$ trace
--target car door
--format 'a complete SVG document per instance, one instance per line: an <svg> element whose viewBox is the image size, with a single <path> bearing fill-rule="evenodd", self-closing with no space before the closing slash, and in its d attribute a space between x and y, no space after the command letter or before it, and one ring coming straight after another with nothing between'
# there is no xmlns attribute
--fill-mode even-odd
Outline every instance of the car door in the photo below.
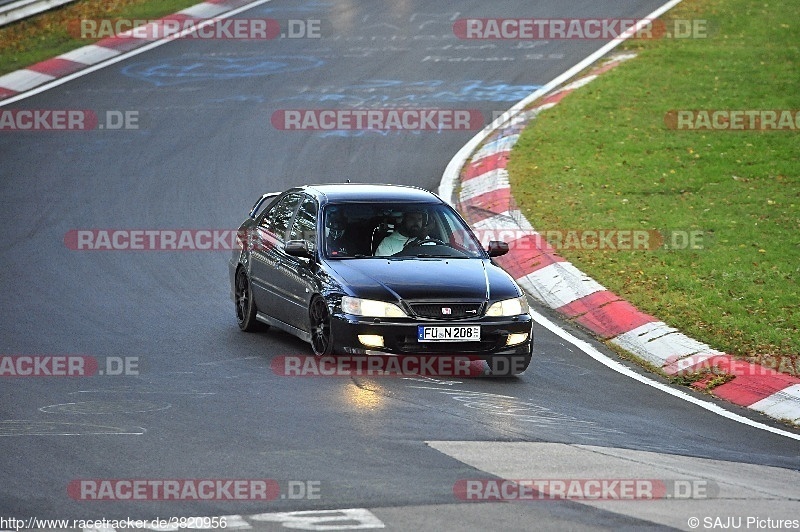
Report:
<svg viewBox="0 0 800 532"><path fill-rule="evenodd" d="M281 253L278 259L277 276L281 290L281 315L277 318L299 329L308 330L309 326L308 310L311 296L316 290L316 276L317 266L316 261ZM309 196L304 196L288 232L287 240L302 240L306 242L310 251L316 252L317 218L318 206L315 200Z"/></svg>
<svg viewBox="0 0 800 532"><path fill-rule="evenodd" d="M279 267L288 229L303 196L300 192L287 193L281 198L267 211L261 215L257 221L256 229L258 236L258 241L251 251L251 280L253 288L253 295L256 305L261 312L283 321L281 315L284 305L280 302L285 296L281 276L278 272Z"/></svg>

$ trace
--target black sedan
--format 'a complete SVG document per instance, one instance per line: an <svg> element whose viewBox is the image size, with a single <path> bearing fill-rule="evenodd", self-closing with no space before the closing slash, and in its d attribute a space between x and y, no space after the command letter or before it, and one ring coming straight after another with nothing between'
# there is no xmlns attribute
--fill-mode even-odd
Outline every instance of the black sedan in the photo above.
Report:
<svg viewBox="0 0 800 532"><path fill-rule="evenodd" d="M506 243L491 241L485 251L472 231L455 210L431 192L412 187L388 185L328 184L293 188L283 193L263 194L239 229L241 249L234 252L229 264L232 291L239 328L248 332L269 325L293 334L310 343L315 355L459 355L488 361L493 374L518 374L525 370L531 361L533 340L531 318L526 297L514 280L491 260L509 251Z"/></svg>

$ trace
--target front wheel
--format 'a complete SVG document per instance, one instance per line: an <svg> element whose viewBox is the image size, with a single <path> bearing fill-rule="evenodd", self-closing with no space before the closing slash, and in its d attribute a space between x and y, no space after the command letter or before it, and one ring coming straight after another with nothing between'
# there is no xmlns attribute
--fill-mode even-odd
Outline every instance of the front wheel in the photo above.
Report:
<svg viewBox="0 0 800 532"><path fill-rule="evenodd" d="M326 302L321 296L317 296L312 299L309 309L311 337L311 343L314 354L319 357L326 356L333 354L333 341L331 331L331 316Z"/></svg>

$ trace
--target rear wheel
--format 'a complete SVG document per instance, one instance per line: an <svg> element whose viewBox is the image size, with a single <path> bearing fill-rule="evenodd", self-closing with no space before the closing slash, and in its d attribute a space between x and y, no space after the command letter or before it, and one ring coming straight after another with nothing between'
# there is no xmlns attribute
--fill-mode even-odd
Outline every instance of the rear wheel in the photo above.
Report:
<svg viewBox="0 0 800 532"><path fill-rule="evenodd" d="M235 285L235 301L237 321L241 330L248 332L265 329L266 327L256 320L257 309L252 296L252 287L248 276L244 268L241 268L237 271Z"/></svg>
<svg viewBox="0 0 800 532"><path fill-rule="evenodd" d="M321 296L317 296L312 299L309 309L309 312L312 348L316 356L326 356L333 354L333 344L331 330L331 314L325 301Z"/></svg>

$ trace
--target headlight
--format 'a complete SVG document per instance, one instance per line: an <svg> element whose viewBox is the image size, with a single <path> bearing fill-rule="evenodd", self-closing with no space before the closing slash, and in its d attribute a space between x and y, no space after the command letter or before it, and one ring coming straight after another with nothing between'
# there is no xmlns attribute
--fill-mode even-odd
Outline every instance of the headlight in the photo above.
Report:
<svg viewBox="0 0 800 532"><path fill-rule="evenodd" d="M394 304L386 302L356 298L347 296L343 296L341 303L343 312L349 314L368 317L391 318L407 317L404 311L398 306Z"/></svg>
<svg viewBox="0 0 800 532"><path fill-rule="evenodd" d="M521 296L521 297L495 302L489 308L486 313L487 316L498 317L502 317L515 316L527 313L529 309L528 301L525 296Z"/></svg>

